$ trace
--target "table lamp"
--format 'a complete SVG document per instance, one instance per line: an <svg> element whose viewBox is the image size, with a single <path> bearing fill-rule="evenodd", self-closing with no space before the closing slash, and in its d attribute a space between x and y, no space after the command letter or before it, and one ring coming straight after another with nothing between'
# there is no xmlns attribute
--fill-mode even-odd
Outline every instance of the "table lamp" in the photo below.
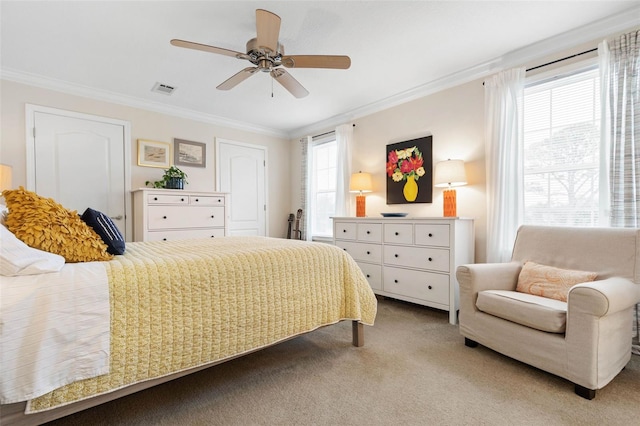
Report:
<svg viewBox="0 0 640 426"><path fill-rule="evenodd" d="M447 187L448 189L443 191L443 213L445 217L457 217L457 209L456 190L451 187L467 185L467 181L464 164L463 160L453 160L449 160L436 163L434 175L434 187Z"/></svg>
<svg viewBox="0 0 640 426"><path fill-rule="evenodd" d="M4 164L0 164L0 192L1 192L7 189L12 189L12 167Z"/></svg>
<svg viewBox="0 0 640 426"><path fill-rule="evenodd" d="M365 217L366 213L366 201L364 193L372 192L372 184L371 175L368 173L359 172L351 175L350 184L350 192L357 192L358 194L356 197L356 217Z"/></svg>

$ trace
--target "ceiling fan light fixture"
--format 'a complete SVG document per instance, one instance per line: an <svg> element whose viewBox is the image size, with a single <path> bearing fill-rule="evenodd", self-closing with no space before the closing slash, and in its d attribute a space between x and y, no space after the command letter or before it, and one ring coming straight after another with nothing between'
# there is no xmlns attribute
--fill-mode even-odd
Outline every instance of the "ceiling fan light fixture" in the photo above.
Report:
<svg viewBox="0 0 640 426"><path fill-rule="evenodd" d="M301 98L306 96L310 93L290 74L279 66L283 66L287 68L314 68L347 69L351 66L350 57L342 55L294 55L284 56L284 46L278 41L281 21L279 16L271 12L261 9L256 9L256 37L249 40L246 44L246 53L239 52L214 46L177 39L172 39L170 43L175 46L208 52L250 61L255 67L245 68L216 87L220 90L229 90L258 71L269 72L271 76L296 98Z"/></svg>

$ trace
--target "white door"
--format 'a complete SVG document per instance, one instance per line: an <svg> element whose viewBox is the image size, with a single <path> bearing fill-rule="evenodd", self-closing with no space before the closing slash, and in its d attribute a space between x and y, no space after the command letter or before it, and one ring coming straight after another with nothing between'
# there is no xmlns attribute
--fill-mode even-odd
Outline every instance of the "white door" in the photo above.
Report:
<svg viewBox="0 0 640 426"><path fill-rule="evenodd" d="M230 235L253 235L266 236L266 147L216 139L217 181L218 191L230 193L230 208L229 229Z"/></svg>
<svg viewBox="0 0 640 426"><path fill-rule="evenodd" d="M128 166L128 124L110 119L39 107L32 107L28 114L32 131L27 143L32 144L28 150L28 187L42 196L50 197L68 209L75 210L81 215L87 207L100 211L110 216L128 241L127 213L129 189Z"/></svg>

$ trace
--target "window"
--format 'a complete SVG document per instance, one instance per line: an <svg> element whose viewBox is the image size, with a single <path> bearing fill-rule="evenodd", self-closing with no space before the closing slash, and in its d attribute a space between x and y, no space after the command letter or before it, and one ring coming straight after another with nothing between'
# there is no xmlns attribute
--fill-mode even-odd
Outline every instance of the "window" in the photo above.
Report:
<svg viewBox="0 0 640 426"><path fill-rule="evenodd" d="M528 224L574 226L598 226L601 220L601 199L599 191L601 145L599 72L596 65L560 76L531 83L525 88L523 149L524 167L524 222Z"/></svg>
<svg viewBox="0 0 640 426"><path fill-rule="evenodd" d="M330 137L326 137L319 140L314 140L311 146L309 158L310 159L309 176L310 187L309 200L309 210L310 230L312 237L332 237L333 233L332 222L331 218L335 213L336 200L337 164L337 144L335 139L335 135L332 131Z"/></svg>

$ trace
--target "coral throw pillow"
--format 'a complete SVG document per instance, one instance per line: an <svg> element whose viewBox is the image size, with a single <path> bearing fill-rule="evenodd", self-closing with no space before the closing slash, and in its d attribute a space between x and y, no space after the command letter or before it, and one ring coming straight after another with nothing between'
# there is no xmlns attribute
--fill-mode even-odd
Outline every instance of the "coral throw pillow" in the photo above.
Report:
<svg viewBox="0 0 640 426"><path fill-rule="evenodd" d="M534 262L528 261L524 264L519 276L516 291L554 299L566 302L569 290L573 286L580 283L591 282L597 277L597 273L593 272L563 269L538 264Z"/></svg>
<svg viewBox="0 0 640 426"><path fill-rule="evenodd" d="M21 187L17 190L6 190L2 192L9 211L6 218L5 225L15 236L31 247L41 250L60 255L69 263L77 262L110 260L112 256L107 251L107 247L98 234L81 219L77 212L68 210L50 198L42 197Z"/></svg>

